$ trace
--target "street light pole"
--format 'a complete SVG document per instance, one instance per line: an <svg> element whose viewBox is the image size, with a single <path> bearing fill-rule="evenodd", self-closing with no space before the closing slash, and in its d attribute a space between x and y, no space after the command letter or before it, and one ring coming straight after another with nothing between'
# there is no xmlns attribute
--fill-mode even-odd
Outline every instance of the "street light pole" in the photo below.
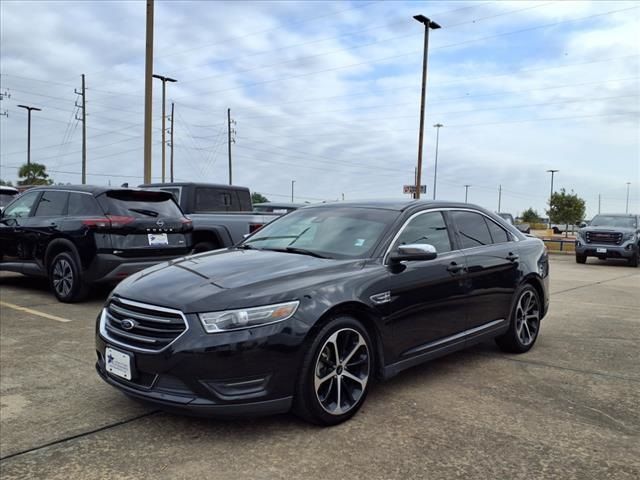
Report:
<svg viewBox="0 0 640 480"><path fill-rule="evenodd" d="M468 190L471 186L470 184L466 184L464 185L465 189L465 203L468 203Z"/></svg>
<svg viewBox="0 0 640 480"><path fill-rule="evenodd" d="M420 199L420 192L422 171L424 123L426 96L427 67L428 55L428 47L429 33L430 29L437 29L441 28L439 24L422 15L417 15L412 18L425 25L424 45L423 52L422 85L421 88L421 99L420 122L419 132L418 155L418 160L416 180L416 194L415 198Z"/></svg>
<svg viewBox="0 0 640 480"><path fill-rule="evenodd" d="M438 157L439 135L439 131L442 126L443 128L443 124L438 123L433 126L437 129L436 142L435 158L434 171L434 175L433 196L433 200L437 199L436 198L436 191L437 173Z"/></svg>
<svg viewBox="0 0 640 480"><path fill-rule="evenodd" d="M166 130L165 126L166 116L166 82L178 82L175 79L161 75L153 74L152 77L162 80L162 172L161 176L162 180L162 183L165 183L166 157Z"/></svg>
<svg viewBox="0 0 640 480"><path fill-rule="evenodd" d="M291 180L291 202L294 203L294 188L295 180Z"/></svg>
<svg viewBox="0 0 640 480"><path fill-rule="evenodd" d="M626 208L625 213L629 214L629 190L631 182L626 182L627 187L626 198Z"/></svg>
<svg viewBox="0 0 640 480"><path fill-rule="evenodd" d="M28 121L27 144L27 165L30 165L30 160L31 128L31 111L35 110L36 111L41 111L40 108L23 105L16 105L19 107L27 110L28 114Z"/></svg>
<svg viewBox="0 0 640 480"><path fill-rule="evenodd" d="M553 193L554 175L556 173L560 171L558 170L551 169L546 171L548 172L546 173L551 173L551 187L550 191L549 208L549 212L552 212L551 211L551 205ZM548 228L551 229L551 214L549 213L549 221Z"/></svg>

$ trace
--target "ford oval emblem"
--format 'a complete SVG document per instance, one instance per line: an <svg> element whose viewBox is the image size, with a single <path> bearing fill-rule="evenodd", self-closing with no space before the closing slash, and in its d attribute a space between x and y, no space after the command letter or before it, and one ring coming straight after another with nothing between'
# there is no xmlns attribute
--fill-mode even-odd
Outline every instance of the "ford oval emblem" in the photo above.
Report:
<svg viewBox="0 0 640 480"><path fill-rule="evenodd" d="M156 223L157 226L161 228L165 225L164 221L162 219L158 219Z"/></svg>
<svg viewBox="0 0 640 480"><path fill-rule="evenodd" d="M135 327L135 323L133 320L129 319L125 319L121 321L121 327L125 330L131 330Z"/></svg>

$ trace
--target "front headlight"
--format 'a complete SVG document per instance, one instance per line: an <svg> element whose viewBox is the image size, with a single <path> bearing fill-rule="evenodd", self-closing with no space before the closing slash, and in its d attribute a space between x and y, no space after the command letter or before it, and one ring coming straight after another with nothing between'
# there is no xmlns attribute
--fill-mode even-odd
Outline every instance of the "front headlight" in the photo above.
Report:
<svg viewBox="0 0 640 480"><path fill-rule="evenodd" d="M241 329L270 324L283 321L293 316L299 305L299 301L293 301L284 303L243 309L214 312L200 313L199 317L206 332L213 333Z"/></svg>
<svg viewBox="0 0 640 480"><path fill-rule="evenodd" d="M631 240L633 241L637 240L637 234L633 232L628 232L623 235L623 241Z"/></svg>

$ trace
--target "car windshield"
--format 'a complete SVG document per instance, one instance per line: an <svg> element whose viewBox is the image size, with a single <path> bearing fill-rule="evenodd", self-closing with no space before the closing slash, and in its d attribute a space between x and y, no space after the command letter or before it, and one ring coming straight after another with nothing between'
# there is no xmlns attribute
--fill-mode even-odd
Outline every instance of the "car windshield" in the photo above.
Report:
<svg viewBox="0 0 640 480"><path fill-rule="evenodd" d="M384 232L398 216L399 212L388 210L367 208L329 207L297 210L268 224L240 245L240 248L252 248L269 250L288 251L292 253L305 253L320 257L341 259L358 258L366 258L377 244Z"/></svg>
<svg viewBox="0 0 640 480"><path fill-rule="evenodd" d="M626 228L637 228L637 218L632 216L616 216L599 215L595 216L589 226L621 227Z"/></svg>
<svg viewBox="0 0 640 480"><path fill-rule="evenodd" d="M18 193L0 193L0 207L4 207L5 206L13 200L17 194Z"/></svg>

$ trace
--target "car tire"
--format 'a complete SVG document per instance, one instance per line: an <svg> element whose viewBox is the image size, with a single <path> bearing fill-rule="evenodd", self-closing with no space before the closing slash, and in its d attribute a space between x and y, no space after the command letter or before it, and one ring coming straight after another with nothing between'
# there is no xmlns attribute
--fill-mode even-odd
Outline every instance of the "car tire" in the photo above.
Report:
<svg viewBox="0 0 640 480"><path fill-rule="evenodd" d="M576 259L576 263L581 264L585 264L587 259L587 257L586 255L582 255L576 254L575 259Z"/></svg>
<svg viewBox="0 0 640 480"><path fill-rule="evenodd" d="M67 303L71 303L81 301L87 295L89 288L83 281L82 274L79 264L71 252L63 252L56 255L50 263L48 271L48 276L50 287L57 299L62 302Z"/></svg>
<svg viewBox="0 0 640 480"><path fill-rule="evenodd" d="M539 333L542 310L542 306L538 293L534 287L528 283L519 288L514 296L515 300L511 311L509 328L506 333L496 338L496 343L503 351L511 353L523 353L529 351L535 343Z"/></svg>
<svg viewBox="0 0 640 480"><path fill-rule="evenodd" d="M205 241L203 241L195 244L192 250L192 253L195 254L204 252L217 249L218 247L214 243Z"/></svg>
<svg viewBox="0 0 640 480"><path fill-rule="evenodd" d="M337 425L351 418L360 408L365 400L373 376L374 362L374 353L371 340L366 329L354 318L342 315L332 319L324 325L311 341L304 358L296 387L293 408L294 413L306 421L323 426Z"/></svg>
<svg viewBox="0 0 640 480"><path fill-rule="evenodd" d="M628 260L628 265L632 267L638 267L640 258L640 251L637 250L634 255L630 258Z"/></svg>

